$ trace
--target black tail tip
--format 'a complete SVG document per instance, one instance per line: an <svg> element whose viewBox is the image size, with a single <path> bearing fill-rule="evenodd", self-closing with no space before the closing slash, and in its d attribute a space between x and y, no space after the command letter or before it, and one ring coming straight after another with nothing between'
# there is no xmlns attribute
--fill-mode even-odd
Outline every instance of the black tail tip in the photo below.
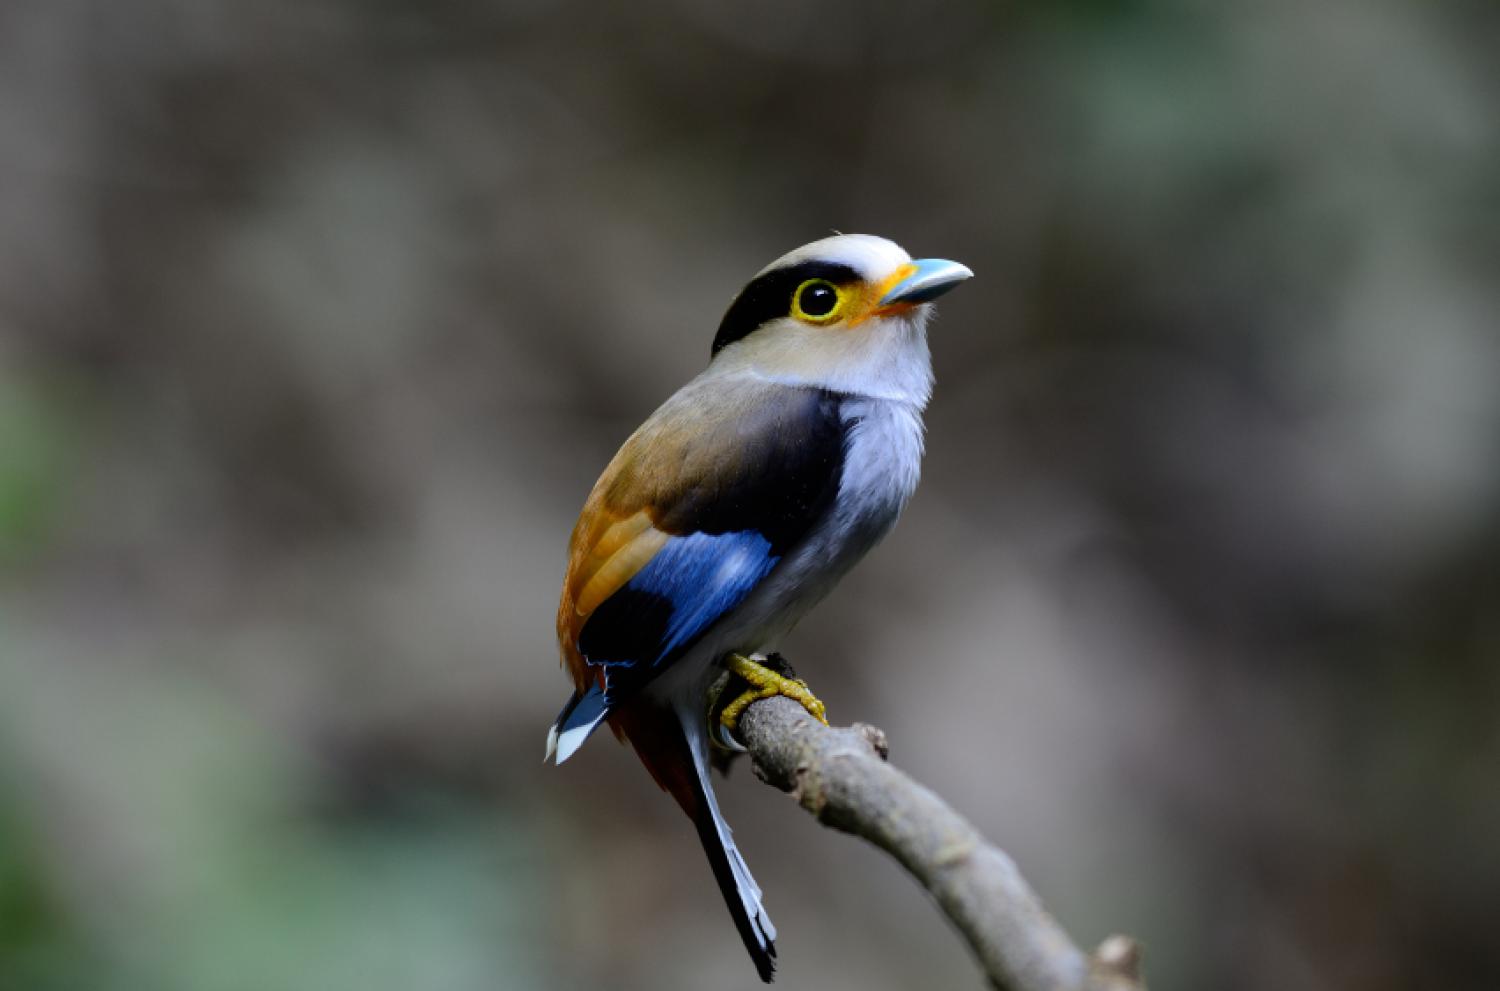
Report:
<svg viewBox="0 0 1500 991"><path fill-rule="evenodd" d="M776 951L774 942L769 940L764 950L757 949L751 951L751 956L760 978L764 983L769 984L774 982L776 967Z"/></svg>

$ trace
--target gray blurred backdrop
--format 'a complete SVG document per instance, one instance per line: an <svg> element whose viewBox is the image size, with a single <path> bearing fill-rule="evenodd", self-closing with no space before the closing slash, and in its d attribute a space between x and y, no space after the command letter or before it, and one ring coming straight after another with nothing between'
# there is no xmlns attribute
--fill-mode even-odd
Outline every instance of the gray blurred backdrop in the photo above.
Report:
<svg viewBox="0 0 1500 991"><path fill-rule="evenodd" d="M765 262L832 229L874 233L972 265L979 277L944 301L931 337L938 375L924 485L895 533L796 633L787 651L841 720L867 719L890 732L894 760L940 791L1010 851L1069 930L1089 945L1115 929L1142 936L1156 989L1494 989L1500 963L1500 60L1500 8L1480 0L1211 4L1189 0L601 5L473 0L5 0L0 5L0 990L748 989L757 986L686 819L606 734L564 769L542 768L543 732L566 694L551 630L568 529L597 472L636 423L701 366L727 300ZM722 796L781 933L784 989L978 988L976 969L917 888L880 856L817 825L738 767Z"/></svg>

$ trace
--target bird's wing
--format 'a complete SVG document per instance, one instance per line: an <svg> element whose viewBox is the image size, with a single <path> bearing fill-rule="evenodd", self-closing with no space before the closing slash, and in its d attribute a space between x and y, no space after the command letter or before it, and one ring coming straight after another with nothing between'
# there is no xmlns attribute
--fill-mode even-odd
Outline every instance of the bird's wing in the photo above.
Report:
<svg viewBox="0 0 1500 991"><path fill-rule="evenodd" d="M596 486L575 528L558 620L563 656L581 691L608 692L596 702L602 710L618 704L688 650L718 620L739 605L827 510L837 493L843 460L844 431L837 395L817 389L721 378L695 381L662 407L626 442Z"/></svg>

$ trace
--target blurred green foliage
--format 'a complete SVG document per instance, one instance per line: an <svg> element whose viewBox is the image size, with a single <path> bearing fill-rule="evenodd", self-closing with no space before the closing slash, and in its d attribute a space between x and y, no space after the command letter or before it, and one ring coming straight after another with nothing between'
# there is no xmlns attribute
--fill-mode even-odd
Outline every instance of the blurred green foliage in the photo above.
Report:
<svg viewBox="0 0 1500 991"><path fill-rule="evenodd" d="M66 502L69 474L79 446L77 421L60 396L41 388L39 383L24 381L0 382L0 561L12 566L41 552L57 536L55 528Z"/></svg>
<svg viewBox="0 0 1500 991"><path fill-rule="evenodd" d="M55 975L48 976L48 967L56 968L65 958L59 947L68 943L65 932L66 919L49 890L39 858L40 846L30 837L16 817L14 800L5 796L16 794L12 783L0 776L0 960L6 961L7 969L1 982L8 988L59 986ZM84 950L82 946L74 944L73 951Z"/></svg>

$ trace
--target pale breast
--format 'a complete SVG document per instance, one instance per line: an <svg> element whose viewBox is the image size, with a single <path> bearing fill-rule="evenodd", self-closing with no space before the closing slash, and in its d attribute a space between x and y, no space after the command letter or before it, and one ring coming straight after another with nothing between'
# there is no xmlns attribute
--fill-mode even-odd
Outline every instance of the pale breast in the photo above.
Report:
<svg viewBox="0 0 1500 991"><path fill-rule="evenodd" d="M841 405L841 415L846 426L845 457L837 509L840 525L856 531L875 529L874 539L878 540L890 527L915 490L919 480L924 437L921 409L912 403L870 398L850 398Z"/></svg>
<svg viewBox="0 0 1500 991"><path fill-rule="evenodd" d="M918 484L923 446L923 428L920 408L910 403L861 397L844 399L840 412L847 429L840 492L825 521L814 528L804 543L770 575L740 613L726 642L748 649L774 650L782 636L831 589L891 528Z"/></svg>

